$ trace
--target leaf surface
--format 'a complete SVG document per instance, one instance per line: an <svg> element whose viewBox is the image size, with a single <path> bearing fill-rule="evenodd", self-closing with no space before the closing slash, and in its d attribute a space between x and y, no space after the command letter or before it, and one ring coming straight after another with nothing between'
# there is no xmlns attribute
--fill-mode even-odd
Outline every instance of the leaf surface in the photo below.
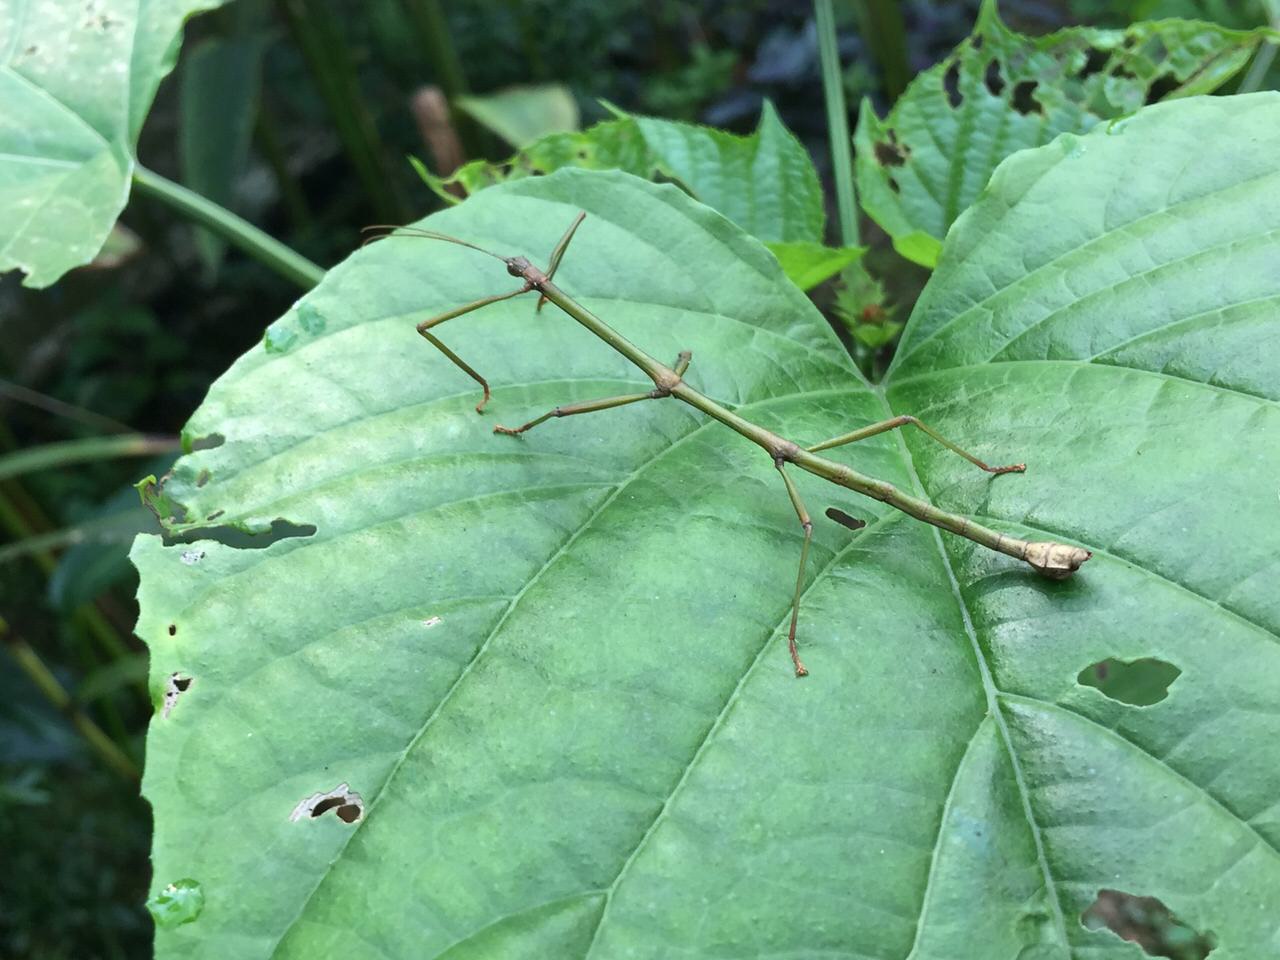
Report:
<svg viewBox="0 0 1280 960"><path fill-rule="evenodd" d="M104 244L127 198L138 134L161 79L173 68L183 21L193 13L220 5L221 0L94 0L88 3L0 0L0 209L7 212L0 224L0 273L20 268L29 287L52 285L65 271L90 261Z"/></svg>
<svg viewBox="0 0 1280 960"><path fill-rule="evenodd" d="M855 136L857 185L863 209L891 236L899 254L931 268L950 225L977 197L997 165L1013 152L1046 143L1062 132L1084 132L1098 122L1127 115L1149 102L1212 92L1246 66L1265 31L1232 31L1211 23L1183 20L1141 21L1119 31L1074 26L1037 39L1019 34L1000 21L995 0L985 0L973 33L939 64L917 76L883 121L864 99Z"/></svg>
<svg viewBox="0 0 1280 960"><path fill-rule="evenodd" d="M474 386L413 334L415 320L510 285L500 267L467 249L395 239L366 248L338 267L215 385L188 433L226 439L181 459L166 489L194 522L315 524L315 533L252 550L140 538L133 549L157 704L175 673L191 682L150 729L144 791L155 807L154 889L193 879L206 897L200 918L156 935L159 957L883 957L948 960L1138 960L1139 949L1078 920L1102 887L1159 897L1184 921L1217 937L1214 960L1255 960L1280 948L1276 914L1264 892L1280 888L1280 767L1261 761L1280 732L1280 603L1273 588L1280 549L1280 425L1273 372L1280 358L1279 195L1280 98L1272 94L1160 104L1122 124L1011 157L953 232L882 391L865 386L813 308L753 238L679 191L618 174L570 170L489 189L427 222L495 250L543 258L578 209L589 214L557 274L565 289L656 357L694 350L688 381L748 418L808 443L899 413L913 413L986 460L1026 459L1028 474L990 478L920 435L889 433L834 453L860 469L1011 533L1069 539L1096 552L1076 579L1059 583L802 474L797 482L818 522L799 627L810 678L791 677L785 635L800 538L795 516L769 459L736 435L668 400L549 422L517 440L490 432L565 402L642 390L638 375L566 318L513 299L437 329L497 386L489 414L476 416ZM1150 657L1180 670L1163 700L1145 708L1118 702L1076 678L1091 663ZM827 504L870 522L856 534L820 518ZM360 816L304 815L331 792Z"/></svg>

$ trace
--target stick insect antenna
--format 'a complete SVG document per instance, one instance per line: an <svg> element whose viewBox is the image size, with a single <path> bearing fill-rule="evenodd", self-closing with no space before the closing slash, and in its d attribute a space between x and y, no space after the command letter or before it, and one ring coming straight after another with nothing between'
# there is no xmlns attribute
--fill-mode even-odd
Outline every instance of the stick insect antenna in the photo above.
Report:
<svg viewBox="0 0 1280 960"><path fill-rule="evenodd" d="M509 259L464 240L448 235L415 227L380 224L363 227L361 232L366 233L377 230L386 231L374 236L366 237L362 242L361 246L392 237L408 237L438 240L466 247L488 255L504 262Z"/></svg>

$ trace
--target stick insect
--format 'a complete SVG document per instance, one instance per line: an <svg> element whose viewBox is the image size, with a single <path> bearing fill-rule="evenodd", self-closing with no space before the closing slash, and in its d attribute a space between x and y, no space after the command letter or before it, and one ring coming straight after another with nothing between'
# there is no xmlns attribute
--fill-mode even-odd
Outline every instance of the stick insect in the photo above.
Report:
<svg viewBox="0 0 1280 960"><path fill-rule="evenodd" d="M538 291L537 310L550 301L641 370L655 384L652 390L556 407L517 427L495 426L493 432L517 437L553 418L581 415L646 401L673 397L708 415L759 446L770 456L797 516L803 536L788 635L788 648L797 678L808 674L797 649L796 632L813 524L788 468L793 466L842 487L887 504L915 518L1025 562L1043 576L1064 580L1092 556L1088 549L1050 541L1029 542L990 529L841 464L816 454L910 425L979 468L994 475L1024 472L1025 465L990 466L913 416L897 416L806 447L748 421L694 389L682 379L692 360L690 351L682 351L670 368L648 355L559 288L552 280L586 212L580 212L554 247L545 273L523 256L505 257L460 239L420 228L380 225L365 229L390 231L369 239L403 236L439 240L467 247L504 262L508 273L524 282L515 290L482 298L419 322L416 330L481 387L483 395L475 410L481 413L491 397L489 382L431 332L438 325L491 304ZM865 524L833 508L827 516L855 530Z"/></svg>

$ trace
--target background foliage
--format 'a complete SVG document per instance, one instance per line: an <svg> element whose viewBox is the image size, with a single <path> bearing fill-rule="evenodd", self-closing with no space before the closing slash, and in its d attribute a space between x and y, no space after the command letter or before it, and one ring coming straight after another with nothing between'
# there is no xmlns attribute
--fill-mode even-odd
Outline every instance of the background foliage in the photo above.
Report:
<svg viewBox="0 0 1280 960"><path fill-rule="evenodd" d="M22 287L15 272L0 279L0 450L139 431L160 441L129 444L137 458L84 460L0 479L0 612L7 622L0 732L1 845L14 865L0 885L0 953L37 957L145 956L153 934L140 904L151 880L147 858L151 811L125 782L142 757L141 738L152 709L144 647L133 636L135 579L125 553L135 531L156 528L128 485L140 475L167 470L171 443L216 376L253 345L298 296L293 282L175 215L169 201L135 189L116 228L106 231L124 202L136 158L242 214L324 267L347 256L365 222L414 218L442 203L400 157L419 155L439 180L451 170L435 164L433 129L413 94L432 82L453 96L499 97L507 85L561 83L569 91L586 133L561 135L596 149L597 131L646 124L681 133L663 119L709 124L746 137L757 127L766 98L812 157L829 206L833 196L813 22L804 6L762 2L693 4L490 2L451 6L442 26L436 4L403 0L302 5L242 0L189 22L175 77L161 85L184 7L158 18L133 5L89 4L61 23L24 20L28 3L0 3L5 153L19 153L53 140L76 147L52 165L0 164L0 199L27 197L30 176L48 178L49 198L26 219L6 218L4 265L32 264L40 284L85 258L94 260L44 291ZM791 244L796 278L815 263L844 275L813 292L866 372L880 373L892 358L892 341L927 275L896 256L888 237L871 228L867 258L853 266L807 186L802 231L770 237L744 212L723 211L765 240ZM900 33L872 14L885 4L853 4L839 13L843 84L852 103L865 95L884 117L912 75L940 61L971 30L977 5L907 2ZM1139 18L1192 15L1244 30L1266 21L1264 3L1081 2L1005 4L1000 9L1010 26L1036 34L1075 22L1120 28ZM79 72L21 66L78 31L127 34L136 16L147 21L130 70L89 84ZM1204 956L1201 941L1153 902L1101 902L1096 919L1169 956ZM521 147L459 114L453 125L462 156L489 172ZM716 205L714 189L699 189L646 139L635 160ZM1274 85L1261 55L1220 91ZM9 665L30 662L28 651L52 671L42 686ZM80 721L90 721L119 754L90 747ZM51 92L67 107L51 113L32 105ZM57 687L74 700L58 709L47 702ZM697 136L733 146L747 142L704 131ZM1087 674L1104 688L1123 673ZM636 118L617 121L598 97ZM1196 351L1165 356L1190 364Z"/></svg>

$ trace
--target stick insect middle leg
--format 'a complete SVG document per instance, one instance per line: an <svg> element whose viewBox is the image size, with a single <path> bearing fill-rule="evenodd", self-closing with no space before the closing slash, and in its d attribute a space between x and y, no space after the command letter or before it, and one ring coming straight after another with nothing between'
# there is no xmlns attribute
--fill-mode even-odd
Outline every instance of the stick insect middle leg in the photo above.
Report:
<svg viewBox="0 0 1280 960"><path fill-rule="evenodd" d="M493 432L513 436L519 435L550 419L575 415L609 409L651 399L659 399L670 396L670 391L657 388L646 392L617 396L578 403L558 406L516 428L495 425ZM691 361L691 352L685 351L680 354L674 367L677 376L682 376Z"/></svg>
<svg viewBox="0 0 1280 960"><path fill-rule="evenodd" d="M785 461L777 458L775 465L783 480L804 532L804 537L797 577L788 636L788 648L797 677L808 676L808 671L799 657L796 640L799 607L804 585L806 565L812 536L813 524L800 496L797 488L785 469Z"/></svg>
<svg viewBox="0 0 1280 960"><path fill-rule="evenodd" d="M860 429L806 448L811 453L840 446L858 441L909 425L915 426L936 441L983 470L993 474L1000 474L1025 471L1025 464L1021 463L1003 466L990 466L943 436L913 416L904 415L875 423Z"/></svg>

